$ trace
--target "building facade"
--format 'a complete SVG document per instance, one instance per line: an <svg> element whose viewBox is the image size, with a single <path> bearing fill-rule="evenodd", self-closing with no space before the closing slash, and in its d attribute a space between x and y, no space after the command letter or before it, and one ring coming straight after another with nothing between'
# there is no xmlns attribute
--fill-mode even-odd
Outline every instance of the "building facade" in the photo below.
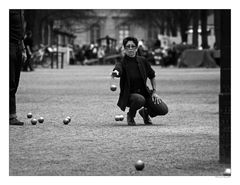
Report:
<svg viewBox="0 0 240 185"><path fill-rule="evenodd" d="M174 37L166 33L162 33L161 29L148 23L139 25L129 21L130 17L130 10L112 9L96 9L92 15L82 20L72 19L71 24L65 25L63 20L45 19L47 13L51 15L47 10L26 10L26 19L28 27L33 33L34 46L38 46L41 44L51 46L56 45L59 50L64 52L65 60L68 64L72 51L73 45L78 45L80 46L98 43L98 39L108 36L116 41L116 47L120 48L124 37L133 36L140 40L142 40L149 49L153 46L157 39L160 39L162 44L168 46L174 42L177 44L181 43L181 35L178 27L177 29L177 33ZM207 22L208 36L208 44L212 49L215 43L214 22L214 13L209 13ZM192 44L192 23L191 23L187 32L188 34L188 44ZM201 25L199 20L199 28L198 45L201 46Z"/></svg>
<svg viewBox="0 0 240 185"><path fill-rule="evenodd" d="M74 25L73 24L73 29L76 36L74 43L81 46L87 44L93 43L97 43L97 39L105 37L108 36L117 40L117 45L121 45L123 38L124 38L128 36L134 36L138 38L140 40L148 40L148 32L147 26L141 27L140 26L128 23L127 19L128 21L129 13L128 15L129 10L108 10L101 9L97 10L94 10L96 14L96 16L91 19L96 20L92 25L88 27L90 28L83 30L86 25L78 24L76 21ZM80 30L82 31L77 31Z"/></svg>
<svg viewBox="0 0 240 185"><path fill-rule="evenodd" d="M92 43L97 43L97 39L102 38L108 35L109 36L117 40L118 46L121 46L122 41L124 37L130 36L134 36L139 40L143 40L145 44L149 47L153 46L158 37L161 41L167 45L169 45L173 42L177 43L177 44L181 43L181 37L179 29L177 29L177 36L167 36L167 33L161 35L159 29L149 24L139 26L138 24L128 23L129 15L129 10L121 10L99 9L95 10L96 16L91 18L92 25L87 28L87 26L74 21L73 27L74 33L76 36L74 43L81 46ZM214 15L212 12L208 17L208 23L207 27L209 31L208 40L209 46L212 48L215 42L214 23ZM190 24L188 32L188 44L192 44L192 27ZM198 38L199 48L201 45L201 31L200 20L199 23L199 40Z"/></svg>

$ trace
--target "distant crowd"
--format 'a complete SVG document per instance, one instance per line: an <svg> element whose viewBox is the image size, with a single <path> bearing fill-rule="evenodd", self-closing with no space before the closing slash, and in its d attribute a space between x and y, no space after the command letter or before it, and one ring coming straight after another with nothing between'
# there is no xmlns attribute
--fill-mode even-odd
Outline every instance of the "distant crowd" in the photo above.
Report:
<svg viewBox="0 0 240 185"><path fill-rule="evenodd" d="M139 42L138 51L138 55L145 57L152 65L160 65L164 67L171 66L176 66L178 62L178 59L182 52L186 49L195 48L191 45L187 45L186 43L177 44L174 42L168 45L165 43L161 44L161 40L156 40L156 41L152 47L147 47L144 42L144 40L140 40ZM105 57L111 55L117 54L122 55L122 48L120 47L108 48L106 45L100 46L96 44L91 43L91 44L80 46L78 45L74 45L73 50L73 55L72 55L70 60L70 64L76 64L78 63L83 65L89 60L93 59L97 59L98 60L98 64L103 64L104 58Z"/></svg>
<svg viewBox="0 0 240 185"><path fill-rule="evenodd" d="M162 44L161 41L157 39L153 45L149 46L145 44L144 40L139 40L138 50L137 54L144 57L153 65L159 65L164 67L173 66L178 66L179 58L184 50L189 49L197 49L191 45L184 43L176 44L175 42L169 43L163 42ZM70 54L70 58L69 65L81 64L82 65L89 64L89 61L95 61L94 64L100 64L115 63L115 60L119 60L123 54L123 48L119 45L100 45L96 43L86 44L81 46L79 45L73 45L73 50ZM50 52L57 52L57 46L45 46L40 44L39 48L34 48L32 42L31 33L24 39L29 46L28 55L30 60L24 65L23 70L28 72L28 67L32 72L33 68L33 63L39 63L39 64L43 63L44 58L48 57ZM112 55L116 57L106 62L106 58L111 58Z"/></svg>

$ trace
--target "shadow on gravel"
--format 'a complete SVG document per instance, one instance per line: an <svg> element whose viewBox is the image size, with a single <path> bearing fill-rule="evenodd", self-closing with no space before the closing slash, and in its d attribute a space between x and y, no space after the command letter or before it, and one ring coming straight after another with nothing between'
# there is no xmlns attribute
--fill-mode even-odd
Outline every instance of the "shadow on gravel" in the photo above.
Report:
<svg viewBox="0 0 240 185"><path fill-rule="evenodd" d="M138 127L163 127L166 125L160 124L147 125L143 124L138 124L134 126L130 126L125 123L126 124L120 123L122 124L113 123L111 124L107 124L103 126L114 127L127 127L131 128Z"/></svg>

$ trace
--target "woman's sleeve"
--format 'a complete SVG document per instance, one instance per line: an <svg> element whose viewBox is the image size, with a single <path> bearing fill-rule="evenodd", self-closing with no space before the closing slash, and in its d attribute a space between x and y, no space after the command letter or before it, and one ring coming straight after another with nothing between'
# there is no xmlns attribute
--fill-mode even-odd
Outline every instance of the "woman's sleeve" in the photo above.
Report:
<svg viewBox="0 0 240 185"><path fill-rule="evenodd" d="M150 64L147 60L145 60L145 64L146 68L147 76L149 79L153 79L155 76L155 72L152 68Z"/></svg>
<svg viewBox="0 0 240 185"><path fill-rule="evenodd" d="M118 76L121 76L122 74L122 61L117 61L113 70L113 71L116 70L120 73L119 74Z"/></svg>

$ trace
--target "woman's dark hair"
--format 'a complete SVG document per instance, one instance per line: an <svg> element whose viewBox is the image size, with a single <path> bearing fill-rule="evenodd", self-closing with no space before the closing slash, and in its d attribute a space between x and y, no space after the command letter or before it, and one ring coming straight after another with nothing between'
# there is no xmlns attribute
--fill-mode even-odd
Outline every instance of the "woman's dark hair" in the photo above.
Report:
<svg viewBox="0 0 240 185"><path fill-rule="evenodd" d="M136 46L138 46L138 42L137 38L133 37L127 37L123 39L123 46L125 47L128 41L132 41Z"/></svg>

